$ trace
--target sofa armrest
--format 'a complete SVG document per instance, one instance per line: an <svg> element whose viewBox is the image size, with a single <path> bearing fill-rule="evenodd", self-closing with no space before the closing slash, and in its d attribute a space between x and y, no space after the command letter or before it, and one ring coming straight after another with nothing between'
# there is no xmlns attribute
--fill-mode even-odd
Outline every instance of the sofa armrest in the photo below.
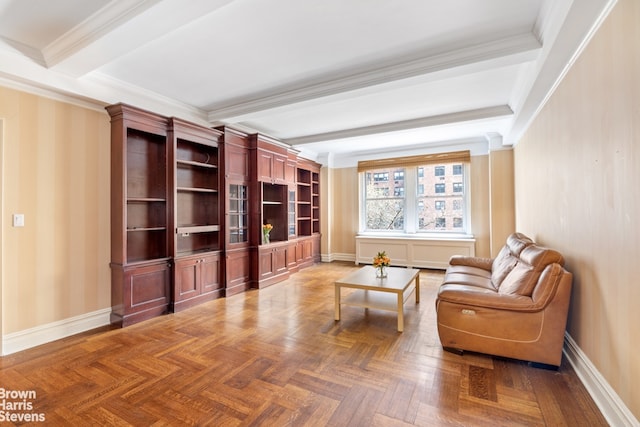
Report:
<svg viewBox="0 0 640 427"><path fill-rule="evenodd" d="M490 258L474 257L458 255L455 255L450 258L449 265L461 265L474 267L482 269L491 272L492 269L493 259Z"/></svg>

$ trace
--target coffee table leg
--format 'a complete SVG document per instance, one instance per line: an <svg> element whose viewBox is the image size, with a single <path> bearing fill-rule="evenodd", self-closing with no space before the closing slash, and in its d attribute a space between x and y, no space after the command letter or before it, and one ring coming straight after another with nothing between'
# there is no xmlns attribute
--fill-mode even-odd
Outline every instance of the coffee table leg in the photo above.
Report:
<svg viewBox="0 0 640 427"><path fill-rule="evenodd" d="M404 317L403 312L403 294L404 293L401 292L397 293L397 304L398 318L397 323L398 321L398 327L397 325L398 332L403 332Z"/></svg>
<svg viewBox="0 0 640 427"><path fill-rule="evenodd" d="M415 280L415 291L416 303L419 303L420 301L420 274L418 273Z"/></svg>
<svg viewBox="0 0 640 427"><path fill-rule="evenodd" d="M335 311L334 317L336 321L340 320L341 311L340 302L341 297L340 296L341 290L340 292L341 287L340 286L336 284L335 287L335 307L334 311Z"/></svg>

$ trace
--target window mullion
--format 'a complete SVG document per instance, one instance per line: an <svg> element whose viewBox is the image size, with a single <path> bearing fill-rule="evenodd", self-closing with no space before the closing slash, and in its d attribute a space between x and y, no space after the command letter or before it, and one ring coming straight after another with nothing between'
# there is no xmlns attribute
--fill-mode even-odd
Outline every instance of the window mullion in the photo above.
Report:
<svg viewBox="0 0 640 427"><path fill-rule="evenodd" d="M412 234L417 232L417 217L416 213L417 205L417 167L407 167L405 170L405 232Z"/></svg>

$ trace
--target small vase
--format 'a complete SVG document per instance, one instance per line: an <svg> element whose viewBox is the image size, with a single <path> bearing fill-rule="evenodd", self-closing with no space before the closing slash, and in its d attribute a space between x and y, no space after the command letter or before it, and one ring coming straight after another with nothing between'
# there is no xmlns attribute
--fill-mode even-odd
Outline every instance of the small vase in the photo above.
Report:
<svg viewBox="0 0 640 427"><path fill-rule="evenodd" d="M379 266L381 267L376 267L376 277L379 278L383 278L387 277L387 273L386 266Z"/></svg>
<svg viewBox="0 0 640 427"><path fill-rule="evenodd" d="M263 234L263 244L268 244L270 243L270 239L269 234Z"/></svg>

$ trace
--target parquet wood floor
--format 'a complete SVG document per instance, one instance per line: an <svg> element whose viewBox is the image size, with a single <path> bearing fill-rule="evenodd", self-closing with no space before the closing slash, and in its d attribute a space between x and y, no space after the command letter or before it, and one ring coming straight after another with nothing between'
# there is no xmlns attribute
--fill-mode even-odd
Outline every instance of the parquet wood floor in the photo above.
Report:
<svg viewBox="0 0 640 427"><path fill-rule="evenodd" d="M405 333L397 333L395 313L344 307L341 322L333 321L334 281L359 267L349 263L324 263L305 269L280 284L210 302L179 313L163 316L123 329L101 329L0 358L0 387L6 390L35 390L31 412L44 414L46 425L180 426L185 425L240 426L598 426L607 424L568 363L564 363L558 372L534 368L522 362L475 354L457 355L442 351L436 331L434 297L443 273L421 270L421 304L409 300L405 308Z"/></svg>

